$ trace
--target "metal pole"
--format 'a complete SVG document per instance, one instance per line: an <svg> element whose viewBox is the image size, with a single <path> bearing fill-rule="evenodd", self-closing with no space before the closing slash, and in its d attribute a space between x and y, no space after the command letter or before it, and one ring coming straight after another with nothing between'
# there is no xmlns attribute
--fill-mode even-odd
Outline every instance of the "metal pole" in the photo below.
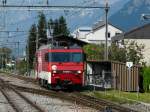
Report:
<svg viewBox="0 0 150 112"><path fill-rule="evenodd" d="M17 69L16 65L16 54L15 56L15 62L14 73L15 73ZM15 51L15 55L16 53L17 55L16 46L16 42L14 42L15 47L14 45Z"/></svg>
<svg viewBox="0 0 150 112"><path fill-rule="evenodd" d="M26 55L27 67L27 75L29 75L29 39L28 37L27 42Z"/></svg>
<svg viewBox="0 0 150 112"><path fill-rule="evenodd" d="M20 70L17 70L18 66L19 54L19 43L20 45L19 41L15 43L17 44L16 47L17 52L15 53L17 54L16 58L17 56L16 61L16 70L18 71ZM16 71L16 73L17 73L17 72Z"/></svg>
<svg viewBox="0 0 150 112"><path fill-rule="evenodd" d="M39 31L37 27L36 41L36 46L35 59L39 56L36 57L36 54L38 50L39 45L38 47L39 42L39 38L38 35L39 37L38 32ZM37 59L36 62L36 66L35 64L37 71L35 70L34 69L34 73L37 77L38 76L38 67L39 63ZM37 55L38 55L39 54L37 54Z"/></svg>
<svg viewBox="0 0 150 112"><path fill-rule="evenodd" d="M4 61L3 60L4 60L3 56L4 56L3 46L2 48L2 70L3 72Z"/></svg>
<svg viewBox="0 0 150 112"><path fill-rule="evenodd" d="M137 99L139 99L139 88L140 90L139 85L139 76L137 76L137 85L136 83L137 87ZM138 67L137 70L138 72Z"/></svg>
<svg viewBox="0 0 150 112"><path fill-rule="evenodd" d="M18 46L18 59L19 57L19 46L20 42L19 41L17 42Z"/></svg>
<svg viewBox="0 0 150 112"><path fill-rule="evenodd" d="M36 53L38 49L39 40L38 35L38 29L37 27L37 31L36 40Z"/></svg>
<svg viewBox="0 0 150 112"><path fill-rule="evenodd" d="M129 66L128 70L129 74L128 76L129 76L128 80L129 79L128 85L128 89L129 93L131 90L130 86L131 80L131 68Z"/></svg>
<svg viewBox="0 0 150 112"><path fill-rule="evenodd" d="M51 43L51 47L53 48L53 42L54 44L53 35L53 29L54 31L53 27L53 23L50 23L49 32L49 33L51 40L50 39Z"/></svg>
<svg viewBox="0 0 150 112"><path fill-rule="evenodd" d="M50 32L52 40L51 45L52 43L52 49L54 47L54 43L53 34L52 28L51 27Z"/></svg>
<svg viewBox="0 0 150 112"><path fill-rule="evenodd" d="M107 60L108 60L108 12L109 10L108 3L106 3L105 12L105 25L106 29L105 36L106 39L105 44L105 54L104 59Z"/></svg>

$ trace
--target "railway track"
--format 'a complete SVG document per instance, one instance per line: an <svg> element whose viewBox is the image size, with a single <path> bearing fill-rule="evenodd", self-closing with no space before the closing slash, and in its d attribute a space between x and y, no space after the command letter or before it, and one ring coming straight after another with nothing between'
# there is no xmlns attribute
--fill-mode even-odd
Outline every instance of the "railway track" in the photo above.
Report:
<svg viewBox="0 0 150 112"><path fill-rule="evenodd" d="M84 95L80 93L75 93L75 96L72 96L77 99L79 103L80 101L82 103L86 102L86 105L91 105L89 106L94 107L98 109L104 110L104 108L112 109L110 110L113 112L139 112L125 107L121 106L118 104L108 101L104 100L105 99L100 99L85 95Z"/></svg>
<svg viewBox="0 0 150 112"><path fill-rule="evenodd" d="M34 103L29 99L21 93L15 88L11 85L4 81L5 80L0 79L0 90L7 100L10 105L11 105L15 112L23 112L22 106L23 108L23 106L27 106L29 107L30 105L30 109L33 109L30 111L39 112L45 112L43 109ZM21 106L17 104L21 101L21 105ZM19 98L20 101L18 102L17 102Z"/></svg>
<svg viewBox="0 0 150 112"><path fill-rule="evenodd" d="M100 99L95 98L90 96L84 95L80 93L74 92L70 93L62 92L63 91L57 92L49 90L42 90L31 88L22 87L14 85L13 85L15 88L21 91L25 92L29 92L35 94L43 95L46 96L53 97L69 101L77 104L82 104L80 105L91 107L100 111L102 111L106 109L107 108L111 109L112 111L113 112L139 112L128 108L120 106L120 105Z"/></svg>
<svg viewBox="0 0 150 112"><path fill-rule="evenodd" d="M104 108L108 108L112 110L112 112L139 112L134 110L118 105L120 104L113 103L109 101L102 99L98 99L90 96L84 95L78 92L74 92L70 93L60 91L60 92L53 91L49 90L37 89L25 87L18 86L16 85L12 85L11 83L11 87L12 86L18 90L25 92L28 92L36 94L43 95L47 96L52 97L63 99L74 103L75 101L78 105L79 104L86 106L91 107L98 110L102 111L106 109ZM22 80L25 80L30 81L34 83L34 79L29 80L31 79L29 78L18 76L14 76L17 77Z"/></svg>

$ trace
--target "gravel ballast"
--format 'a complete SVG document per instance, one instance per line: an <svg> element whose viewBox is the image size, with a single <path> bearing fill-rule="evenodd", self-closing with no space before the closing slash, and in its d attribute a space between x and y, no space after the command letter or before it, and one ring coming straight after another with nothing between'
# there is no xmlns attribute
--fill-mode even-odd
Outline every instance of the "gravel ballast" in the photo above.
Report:
<svg viewBox="0 0 150 112"><path fill-rule="evenodd" d="M35 94L34 94L23 92L24 95L33 101L40 106L47 112L96 112L98 111L87 107L85 107L80 105L76 105L76 103L73 103L58 99L54 98L46 97L48 96L43 96Z"/></svg>

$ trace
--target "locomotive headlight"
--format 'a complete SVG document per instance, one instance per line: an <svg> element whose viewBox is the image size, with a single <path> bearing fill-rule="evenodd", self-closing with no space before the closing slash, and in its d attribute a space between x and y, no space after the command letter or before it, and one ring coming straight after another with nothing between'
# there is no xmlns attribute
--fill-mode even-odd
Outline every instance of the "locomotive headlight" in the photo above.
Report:
<svg viewBox="0 0 150 112"><path fill-rule="evenodd" d="M57 73L56 69L55 71L54 69L53 73Z"/></svg>
<svg viewBox="0 0 150 112"><path fill-rule="evenodd" d="M57 66L55 65L53 65L51 66L52 70L56 71L57 70Z"/></svg>
<svg viewBox="0 0 150 112"><path fill-rule="evenodd" d="M80 69L79 71L77 71L78 74L82 74L81 73Z"/></svg>

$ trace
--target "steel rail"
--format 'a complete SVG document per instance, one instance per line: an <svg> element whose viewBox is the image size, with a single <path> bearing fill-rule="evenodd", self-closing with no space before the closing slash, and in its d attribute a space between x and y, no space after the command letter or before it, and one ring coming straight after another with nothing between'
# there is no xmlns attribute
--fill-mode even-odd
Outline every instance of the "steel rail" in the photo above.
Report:
<svg viewBox="0 0 150 112"><path fill-rule="evenodd" d="M113 102L102 99L100 99L90 96L84 95L80 93L76 93L75 92L76 96L73 96L80 101L83 100L85 100L87 102L94 102L96 106L97 104L97 107L99 103L100 104L104 107L110 107L113 111L117 112L115 111L122 112L137 112L139 111L132 110L132 109L121 106L119 104L113 103ZM80 98L82 100L79 100Z"/></svg>
<svg viewBox="0 0 150 112"><path fill-rule="evenodd" d="M2 79L0 77L0 82L4 85L2 86L6 86L6 88L8 88L12 90L23 99L25 100L23 101L25 101L33 107L40 112L45 112L45 111L34 103L21 93L17 90L10 84L9 84ZM12 101L10 97L7 93L7 92L2 89L1 90L1 91L10 104L16 112L21 112L21 109L15 104L16 103Z"/></svg>
<svg viewBox="0 0 150 112"><path fill-rule="evenodd" d="M11 106L16 112L21 112L21 109L19 108L18 107L11 99L10 96L5 92L7 91L4 91L0 86L0 90L4 96L7 100L8 102Z"/></svg>
<svg viewBox="0 0 150 112"><path fill-rule="evenodd" d="M16 85L11 85L13 86L19 90L24 92L28 92L41 95L57 98L67 100L67 101L76 102L77 104L81 104L82 105L91 107L99 110L103 110L107 107L112 109L113 110L112 112L137 112L139 111L132 110L132 109L121 106L118 104L116 104L112 102L101 99L95 98L90 96L84 95L80 93L73 92L73 93L57 92L49 90L44 90L31 88L18 86Z"/></svg>

